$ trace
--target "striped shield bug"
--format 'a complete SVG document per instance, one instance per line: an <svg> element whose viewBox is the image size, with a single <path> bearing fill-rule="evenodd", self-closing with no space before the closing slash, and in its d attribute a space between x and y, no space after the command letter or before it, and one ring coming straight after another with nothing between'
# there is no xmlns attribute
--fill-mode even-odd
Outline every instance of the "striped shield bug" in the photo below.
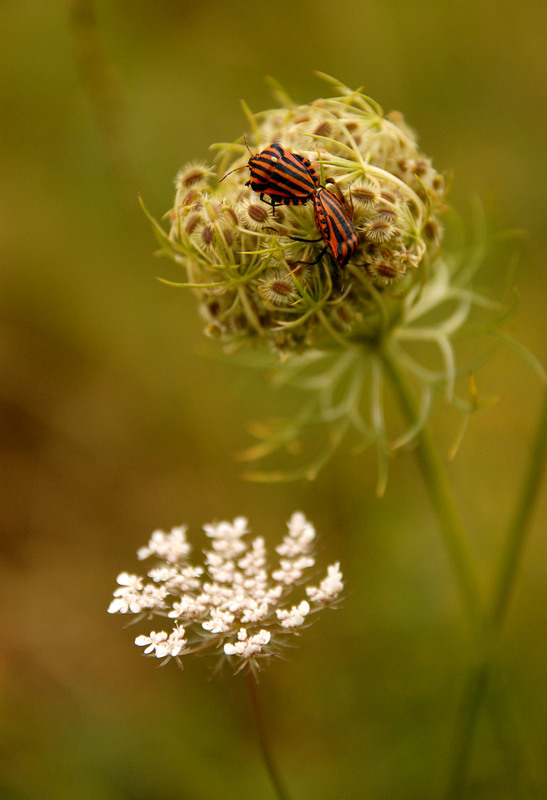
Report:
<svg viewBox="0 0 547 800"><path fill-rule="evenodd" d="M305 239L297 237L289 236L293 241L310 242L323 242L325 246L321 250L318 256L312 262L304 262L310 265L318 263L327 251L331 254L337 274L337 267L344 267L357 250L360 242L358 233L353 223L353 204L345 199L341 191L333 179L327 179L327 183L334 185L335 193L324 186L318 186L313 195L315 224L320 234L320 239ZM280 230L264 228L269 231L286 235Z"/></svg>
<svg viewBox="0 0 547 800"><path fill-rule="evenodd" d="M301 155L290 151L278 143L273 143L257 154L252 154L247 165L250 171L250 179L246 184L260 195L260 199L275 208L276 205L301 205L312 199L315 191L319 186L319 179L309 160ZM228 173L221 180L227 177ZM266 194L270 199L266 199Z"/></svg>
<svg viewBox="0 0 547 800"><path fill-rule="evenodd" d="M345 266L349 260L355 253L359 245L359 237L353 222L353 208L345 199L335 183L338 197L330 190L322 186L318 187L313 195L314 205L314 215L317 228L322 238L337 264L341 267Z"/></svg>
<svg viewBox="0 0 547 800"><path fill-rule="evenodd" d="M319 179L309 160L300 154L292 153L278 143L272 143L259 154L251 156L248 163L251 175L246 185L250 185L252 189L260 195L261 200L268 202L263 196L267 194L270 198L269 204L273 207L280 204L291 205L298 205L303 204L312 199L314 193L319 186Z"/></svg>

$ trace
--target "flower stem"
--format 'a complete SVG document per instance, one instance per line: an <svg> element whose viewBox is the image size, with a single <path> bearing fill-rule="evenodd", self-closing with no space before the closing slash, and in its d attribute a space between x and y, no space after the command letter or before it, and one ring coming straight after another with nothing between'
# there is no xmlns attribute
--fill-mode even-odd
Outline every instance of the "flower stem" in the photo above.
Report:
<svg viewBox="0 0 547 800"><path fill-rule="evenodd" d="M449 555L457 583L461 601L474 634L480 630L482 617L482 608L475 565L465 530L455 503L443 464L430 433L426 427L422 427L416 435L416 456L434 509L440 526L446 548ZM403 413L409 423L414 424L419 415L418 405L411 388L396 365L396 361L386 346L382 353L385 370L390 379Z"/></svg>
<svg viewBox="0 0 547 800"><path fill-rule="evenodd" d="M416 455L439 522L456 577L460 594L472 631L475 648L475 657L467 677L455 744L451 779L446 796L447 800L457 800L463 796L473 736L479 712L487 696L501 631L523 553L534 504L539 491L547 448L547 399L546 395L531 457L501 557L498 575L490 608L482 611L475 568L465 531L453 499L444 468L429 431L425 427L418 433ZM399 371L387 347L383 353L385 369L391 380L404 415L411 424L418 416L417 404L410 387ZM492 698L493 706L490 710L499 718L498 698Z"/></svg>
<svg viewBox="0 0 547 800"><path fill-rule="evenodd" d="M279 800L289 800L289 796L282 782L276 766L273 760L266 732L266 728L259 700L256 676L249 670L246 674L248 687L255 720L259 744L264 761L265 766L276 794Z"/></svg>
<svg viewBox="0 0 547 800"><path fill-rule="evenodd" d="M482 652L482 657L471 667L467 680L466 690L460 709L460 718L455 746L451 783L446 800L457 800L463 790L471 749L473 735L481 705L487 696L488 685L510 599L513 592L519 566L522 558L534 506L541 484L547 450L547 392L546 394L532 453L502 553L488 621L485 640L487 645Z"/></svg>
<svg viewBox="0 0 547 800"><path fill-rule="evenodd" d="M547 450L547 391L544 402L536 435L534 439L534 447L509 530L504 550L503 549L491 612L491 624L494 629L500 629L503 624L513 589L517 573L522 557L534 505L540 488Z"/></svg>

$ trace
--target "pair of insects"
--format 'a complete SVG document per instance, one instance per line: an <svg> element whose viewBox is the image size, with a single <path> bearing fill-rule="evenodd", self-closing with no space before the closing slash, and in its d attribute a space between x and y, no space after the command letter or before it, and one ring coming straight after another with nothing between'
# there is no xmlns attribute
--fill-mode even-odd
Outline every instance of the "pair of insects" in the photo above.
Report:
<svg viewBox="0 0 547 800"><path fill-rule="evenodd" d="M313 199L315 223L325 246L317 262L327 249L340 267L344 267L357 250L359 243L359 237L351 219L352 211L339 191L339 196L320 184L319 179L310 161L302 155L291 152L278 143L273 143L259 153L250 157L248 164L250 178L247 184L260 195L261 200L270 204L274 209L276 205L301 205Z"/></svg>

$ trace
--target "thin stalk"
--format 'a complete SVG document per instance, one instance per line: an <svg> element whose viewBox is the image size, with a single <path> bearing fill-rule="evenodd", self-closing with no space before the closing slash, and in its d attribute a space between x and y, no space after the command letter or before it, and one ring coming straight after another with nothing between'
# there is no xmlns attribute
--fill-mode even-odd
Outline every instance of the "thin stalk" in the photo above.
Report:
<svg viewBox="0 0 547 800"><path fill-rule="evenodd" d="M487 697L488 685L510 599L513 592L519 567L522 559L533 511L541 484L547 450L547 398L546 394L530 460L513 515L502 553L489 616L487 623L486 638L487 644L482 653L482 657L471 667L467 680L466 689L460 710L460 717L455 745L451 782L446 796L447 800L456 800L461 797L470 758L472 741L480 708Z"/></svg>
<svg viewBox="0 0 547 800"><path fill-rule="evenodd" d="M424 427L417 436L417 459L439 522L457 581L462 602L474 636L475 658L468 675L461 705L457 734L453 750L453 766L450 783L446 796L447 800L456 800L462 797L471 753L472 741L479 712L487 696L494 662L497 653L501 631L522 558L533 507L540 488L547 447L547 401L546 397L531 458L510 526L502 554L492 602L489 611L482 612L475 568L465 531L454 502L443 465L428 430ZM410 423L418 417L417 403L407 382L397 369L388 352L384 352L384 363L405 417ZM499 715L496 698L492 697L492 711Z"/></svg>
<svg viewBox="0 0 547 800"><path fill-rule="evenodd" d="M476 649L474 662L467 680L465 693L460 709L460 716L454 751L453 763L458 766L452 773L446 800L458 800L462 796L475 721L488 681L491 661L483 655L485 622L479 591L475 564L469 545L468 539L449 484L444 466L427 426L422 426L416 435L416 455L426 487L436 515L456 580L463 608L471 628L473 644ZM418 403L407 380L398 368L388 349L384 348L383 356L386 373L390 378L401 409L407 421L411 426L419 417Z"/></svg>
<svg viewBox="0 0 547 800"><path fill-rule="evenodd" d="M416 455L428 493L437 517L456 580L462 604L474 636L481 630L482 608L475 565L465 530L455 503L442 461L428 430L424 425L416 435ZM382 354L386 373L389 377L404 415L409 423L413 424L419 417L419 408L415 397L408 383L399 370L389 351L386 347Z"/></svg>
<svg viewBox="0 0 547 800"><path fill-rule="evenodd" d="M456 733L452 750L452 767L446 792L444 796L446 800L460 800L464 795L475 727L482 701L486 694L492 666L490 658L486 657L473 664L469 671L459 709L459 715L456 726Z"/></svg>
<svg viewBox="0 0 547 800"><path fill-rule="evenodd" d="M492 627L499 630L503 624L523 554L532 514L539 491L541 485L547 450L547 392L546 392L541 415L527 472L523 482L517 504L509 529L504 549L502 553L491 612Z"/></svg>
<svg viewBox="0 0 547 800"><path fill-rule="evenodd" d="M268 739L266 733L266 729L258 694L256 677L249 670L246 674L248 687L257 731L259 744L264 761L265 766L275 792L279 800L289 800L289 796L283 784L272 756Z"/></svg>

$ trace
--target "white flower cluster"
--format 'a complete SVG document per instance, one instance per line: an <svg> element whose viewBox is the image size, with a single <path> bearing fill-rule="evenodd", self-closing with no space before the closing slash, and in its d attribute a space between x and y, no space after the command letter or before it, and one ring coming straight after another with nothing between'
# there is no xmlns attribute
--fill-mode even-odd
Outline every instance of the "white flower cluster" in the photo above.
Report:
<svg viewBox="0 0 547 800"><path fill-rule="evenodd" d="M118 587L108 609L109 613L133 614L142 617L157 616L173 620L172 631L160 630L137 636L134 643L145 648L144 653L166 660L197 652L215 648L226 656L239 658L238 667L255 666L257 658L277 654L284 634L297 633L313 613L337 600L344 586L338 562L329 566L327 575L318 586L306 586L307 598L292 606L290 598L295 587L306 582L305 573L314 566L315 528L301 512L295 512L288 523L288 532L276 550L279 557L278 566L269 573L264 539L260 536L249 541L247 520L243 517L204 526L204 531L211 541L211 549L204 552L204 567L189 564L190 550L184 526L174 528L169 532L155 531L146 547L138 550L140 560L155 556L160 562L148 571L147 578L123 572L117 578Z"/></svg>

